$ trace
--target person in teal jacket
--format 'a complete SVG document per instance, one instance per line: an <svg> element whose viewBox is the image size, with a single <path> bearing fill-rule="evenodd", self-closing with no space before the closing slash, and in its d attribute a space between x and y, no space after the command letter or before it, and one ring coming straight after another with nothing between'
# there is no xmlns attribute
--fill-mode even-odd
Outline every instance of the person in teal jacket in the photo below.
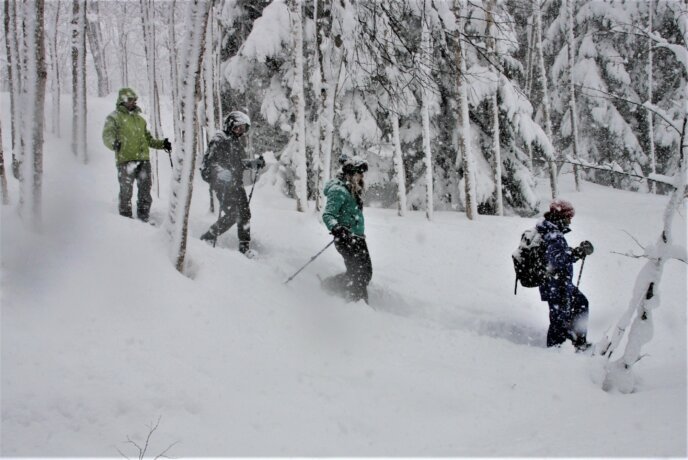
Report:
<svg viewBox="0 0 688 460"><path fill-rule="evenodd" d="M323 222L334 237L335 248L342 255L346 268L345 272L323 280L323 285L327 290L341 294L349 301L357 301L363 299L367 304L368 300L367 287L372 277L372 264L366 241L362 194L364 187L364 173L369 169L366 161L359 157L341 156L340 161L342 168L337 177L327 182L324 191L327 201L323 214Z"/></svg>
<svg viewBox="0 0 688 460"><path fill-rule="evenodd" d="M126 217L132 217L131 201L134 181L136 181L138 190L137 205L137 218L143 221L148 221L152 202L151 191L152 181L149 148L162 149L171 152L171 145L168 139L154 139L147 128L145 119L140 115L141 110L137 105L137 95L131 88L122 88L119 92L115 110L106 119L102 134L104 145L115 153L120 188L119 199L119 214Z"/></svg>

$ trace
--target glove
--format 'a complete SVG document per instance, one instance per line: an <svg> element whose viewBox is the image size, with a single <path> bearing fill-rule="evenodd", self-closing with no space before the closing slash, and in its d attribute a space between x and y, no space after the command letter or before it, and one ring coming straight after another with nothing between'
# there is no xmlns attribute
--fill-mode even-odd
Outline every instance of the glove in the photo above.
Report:
<svg viewBox="0 0 688 460"><path fill-rule="evenodd" d="M221 182L227 183L231 182L233 178L232 174L229 170L225 169L219 169L219 170L216 175L216 179Z"/></svg>
<svg viewBox="0 0 688 460"><path fill-rule="evenodd" d="M341 225L336 225L331 229L331 233L335 238L335 240L344 240L350 238L351 234L351 231L347 228Z"/></svg>
<svg viewBox="0 0 688 460"><path fill-rule="evenodd" d="M256 168L259 170L265 167L266 165L266 163L262 155L260 155L256 160Z"/></svg>
<svg viewBox="0 0 688 460"><path fill-rule="evenodd" d="M113 143L113 148L115 152L119 152L119 151L121 147L121 143L117 138Z"/></svg>
<svg viewBox="0 0 688 460"><path fill-rule="evenodd" d="M170 153L172 148L172 146L168 138L165 138L163 142L163 150L164 150L168 153Z"/></svg>
<svg viewBox="0 0 688 460"><path fill-rule="evenodd" d="M581 242L579 246L573 249L572 253L577 259L581 259L587 256L592 254L594 251L594 247L588 240Z"/></svg>

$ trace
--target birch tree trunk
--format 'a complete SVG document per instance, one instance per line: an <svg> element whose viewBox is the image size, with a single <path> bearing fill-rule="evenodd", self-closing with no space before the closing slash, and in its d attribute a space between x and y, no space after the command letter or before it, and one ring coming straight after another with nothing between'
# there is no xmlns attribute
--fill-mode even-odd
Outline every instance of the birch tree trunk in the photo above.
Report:
<svg viewBox="0 0 688 460"><path fill-rule="evenodd" d="M334 72L332 65L322 68L325 72L327 87L327 93L325 101L324 117L324 121L321 125L321 149L323 161L323 184L330 180L332 172L332 153L334 138L334 132L336 97L343 82L344 76L343 70L345 66L342 52L337 48L336 45L330 47L332 54L329 62L333 64L339 62L337 73Z"/></svg>
<svg viewBox="0 0 688 460"><path fill-rule="evenodd" d="M305 102L303 68L304 64L303 53L303 44L302 5L301 0L289 0L291 16L292 36L294 46L293 59L294 79L291 97L292 104L296 109L296 119L292 135L293 163L295 171L295 190L297 211L304 212L308 209L307 198L307 174L305 128Z"/></svg>
<svg viewBox="0 0 688 460"><path fill-rule="evenodd" d="M534 79L534 70L535 64L534 53L535 31L536 24L532 16L527 19L527 44L526 63L527 67L526 70L525 91L528 98L530 101L532 98L532 83ZM537 2L539 4L538 0L531 0L534 6Z"/></svg>
<svg viewBox="0 0 688 460"><path fill-rule="evenodd" d="M44 33L44 15L45 5L44 0L28 0L22 5L24 18L23 22L26 42L25 53L25 66L24 73L36 77L27 80L22 105L27 114L23 118L22 136L25 144L24 159L22 163L20 177L20 213L26 220L31 228L37 231L41 229L42 199L43 146L45 91L47 75L45 60Z"/></svg>
<svg viewBox="0 0 688 460"><path fill-rule="evenodd" d="M427 86L430 80L430 67L429 63L431 42L430 35L426 22L425 13L422 18L423 22L421 34L421 72L428 81L421 83L422 104L421 108L422 128L422 134L424 157L424 161L426 170L425 174L426 184L426 216L428 220L432 220L434 208L433 173L433 168L430 138L429 99L429 90Z"/></svg>
<svg viewBox="0 0 688 460"><path fill-rule="evenodd" d="M176 83L179 85L179 110L181 127L180 148L175 150L175 158L167 225L167 232L170 239L171 258L176 269L183 273L185 266L188 231L188 218L192 195L192 189L197 151L197 115L196 104L200 97L200 76L202 64L206 26L208 19L211 3L204 0L190 0L187 5L185 30L187 34L181 64L179 79Z"/></svg>
<svg viewBox="0 0 688 460"><path fill-rule="evenodd" d="M17 179L21 178L19 172L21 163L23 159L23 142L21 134L22 121L21 98L23 91L23 81L18 39L20 30L19 26L20 22L19 13L17 9L19 2L12 2L8 1L4 2L5 18L4 16L5 31L5 40L7 52L7 59L10 88L10 98L11 116L10 120L11 132L12 158L12 174Z"/></svg>
<svg viewBox="0 0 688 460"><path fill-rule="evenodd" d="M577 116L575 96L575 89L573 73L575 62L574 15L573 0L566 0L567 4L568 28L567 41L569 65L569 91L570 95L569 102L569 108L572 136L572 154L575 161L579 161L578 129L577 126ZM578 165L574 164L573 166L576 191L580 191L580 173Z"/></svg>
<svg viewBox="0 0 688 460"><path fill-rule="evenodd" d="M464 21L460 14L465 13L467 7L466 0L456 0L457 17L459 17L458 23L456 60L459 71L457 78L457 90L459 102L459 111L458 115L459 131L459 145L463 161L465 193L465 207L467 219L474 220L478 218L475 182L475 162L472 154L470 136L470 127L469 110L467 96L467 85L465 80L465 76L467 72L465 57L464 46L461 42L461 36L465 33L464 28ZM459 158L457 155L457 163Z"/></svg>
<svg viewBox="0 0 688 460"><path fill-rule="evenodd" d="M59 0L55 2L57 6L56 8L55 15L50 43L50 53L52 73L52 105L51 130L57 137L61 137L60 97L61 91L60 68L58 49L58 28L60 23L61 3Z"/></svg>
<svg viewBox="0 0 688 460"><path fill-rule="evenodd" d="M5 170L4 151L2 141L2 135L1 124L0 127L0 190L2 202L3 205L9 205L9 199L7 181Z"/></svg>
<svg viewBox="0 0 688 460"><path fill-rule="evenodd" d="M173 115L173 124L175 143L181 142L181 124L179 123L180 115L179 110L180 106L179 97L179 86L177 54L174 50L177 50L176 27L175 10L176 12L176 0L172 0L168 17L168 44L171 79L172 105Z"/></svg>
<svg viewBox="0 0 688 460"><path fill-rule="evenodd" d="M157 87L157 72L156 51L154 22L155 16L152 0L140 0L142 26L144 41L144 48L146 61L148 81L148 86L152 133L155 138L160 138L162 134Z"/></svg>
<svg viewBox="0 0 688 460"><path fill-rule="evenodd" d="M98 97L104 97L110 92L109 83L109 76L105 56L104 43L102 35L98 1L91 1L96 20L90 19L86 16L86 30L97 77Z"/></svg>
<svg viewBox="0 0 688 460"><path fill-rule="evenodd" d="M403 157L400 140L399 127L399 114L391 110L391 117L393 132L394 154L394 162L395 176L398 187L397 186L398 204L398 215L402 217L406 215L407 208L406 191L406 176L403 161Z"/></svg>
<svg viewBox="0 0 688 460"><path fill-rule="evenodd" d="M76 157L85 164L88 162L86 134L87 130L87 120L86 116L87 112L86 77L86 4L85 0L73 0L72 37L72 100L73 110L72 145L72 150Z"/></svg>
<svg viewBox="0 0 688 460"><path fill-rule="evenodd" d="M316 106L316 114L313 126L314 132L318 134L315 138L313 149L313 168L316 172L315 189L315 209L319 212L323 207L324 197L323 192L324 186L323 175L324 177L321 144L324 139L324 133L322 119L326 103L327 95L324 83L324 76L322 66L322 54L319 49L322 42L322 24L318 17L318 0L313 0L313 4L314 42L314 66L312 78L314 100L317 101Z"/></svg>
<svg viewBox="0 0 688 460"><path fill-rule="evenodd" d="M648 58L647 67L648 101L649 105L653 103L653 41L651 37L653 32L653 0L648 0L648 8L649 12L648 23ZM651 167L651 173L656 174L656 159L654 139L653 114L653 110L647 109L649 150ZM656 183L651 180L651 193L656 193Z"/></svg>
<svg viewBox="0 0 688 460"><path fill-rule="evenodd" d="M497 216L503 216L504 212L502 182L502 168L500 138L499 107L498 101L499 85L499 70L496 64L492 64L492 71L496 78L495 85L495 91L491 98L492 122L493 179L495 184L495 211ZM496 33L494 21L494 11L495 5L494 0L488 0L487 5L486 19L487 25L487 51L495 63L499 60L496 45Z"/></svg>
<svg viewBox="0 0 688 460"><path fill-rule="evenodd" d="M536 39L536 48L540 79L540 84L542 91L542 100L546 134L551 143L553 141L553 132L551 118L550 101L549 96L547 75L545 66L542 42L542 28L541 9L539 0L535 0L534 6L535 10L536 28L535 27ZM552 198L555 199L558 195L557 170L556 164L553 158L547 158L550 185Z"/></svg>
<svg viewBox="0 0 688 460"><path fill-rule="evenodd" d="M122 87L129 87L128 74L128 32L127 28L128 12L128 7L127 9L128 2L125 1L121 3L123 10L118 22L118 44L119 42L118 51L118 58L120 66L120 81ZM174 11L174 7L170 10Z"/></svg>

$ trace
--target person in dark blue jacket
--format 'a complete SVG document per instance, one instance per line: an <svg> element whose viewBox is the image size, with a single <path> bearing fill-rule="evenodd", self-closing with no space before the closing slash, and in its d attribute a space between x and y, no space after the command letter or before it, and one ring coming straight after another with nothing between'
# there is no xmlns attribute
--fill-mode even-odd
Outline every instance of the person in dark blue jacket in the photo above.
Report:
<svg viewBox="0 0 688 460"><path fill-rule="evenodd" d="M587 341L587 324L589 305L588 300L573 283L573 263L593 253L594 248L589 241L583 241L577 248L570 248L564 236L570 229L571 220L575 214L573 206L565 200L554 200L550 205L549 211L544 214L544 219L536 225L537 230L541 235L546 246L545 256L547 264L548 277L540 287L541 300L548 302L549 306L550 325L547 336L547 347L557 346L569 339L577 350L582 351L586 350L590 345Z"/></svg>

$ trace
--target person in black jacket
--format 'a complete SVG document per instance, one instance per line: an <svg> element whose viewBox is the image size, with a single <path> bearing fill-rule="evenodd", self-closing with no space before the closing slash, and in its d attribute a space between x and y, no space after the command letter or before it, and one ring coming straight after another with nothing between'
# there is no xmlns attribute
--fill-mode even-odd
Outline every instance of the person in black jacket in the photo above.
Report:
<svg viewBox="0 0 688 460"><path fill-rule="evenodd" d="M204 156L201 171L202 178L209 183L216 194L220 205L220 218L200 238L205 241L214 243L220 235L227 231L236 223L239 242L239 251L250 258L254 255L250 248L250 221L251 215L247 196L243 183L243 170L250 168L258 170L265 166L265 162L262 156L254 160L244 159L245 150L240 138L250 129L250 118L245 113L238 111L233 111L226 117L223 128L223 132L218 132L211 140Z"/></svg>

